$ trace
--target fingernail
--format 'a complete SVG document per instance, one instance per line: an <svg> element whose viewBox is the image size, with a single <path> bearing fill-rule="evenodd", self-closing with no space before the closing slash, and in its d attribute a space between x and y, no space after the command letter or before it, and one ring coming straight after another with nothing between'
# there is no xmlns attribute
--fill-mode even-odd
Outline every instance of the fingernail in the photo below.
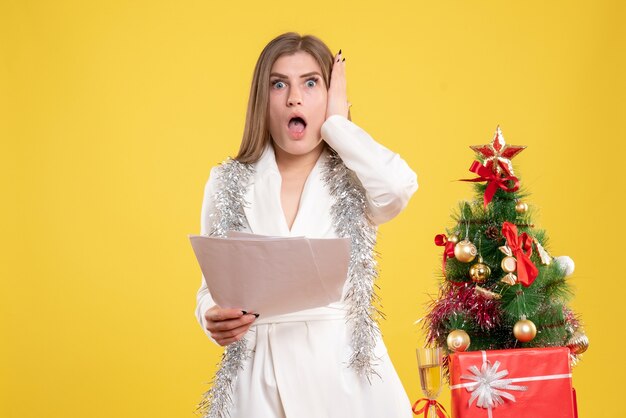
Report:
<svg viewBox="0 0 626 418"><path fill-rule="evenodd" d="M338 55L341 55L342 50L340 48Z"/></svg>
<svg viewBox="0 0 626 418"><path fill-rule="evenodd" d="M245 315L249 313L248 312L244 310L240 311Z"/></svg>
<svg viewBox="0 0 626 418"><path fill-rule="evenodd" d="M252 315L254 315L257 319L260 315L261 314L256 313Z"/></svg>
<svg viewBox="0 0 626 418"><path fill-rule="evenodd" d="M345 62L345 58L344 59L343 57L342 62Z"/></svg>

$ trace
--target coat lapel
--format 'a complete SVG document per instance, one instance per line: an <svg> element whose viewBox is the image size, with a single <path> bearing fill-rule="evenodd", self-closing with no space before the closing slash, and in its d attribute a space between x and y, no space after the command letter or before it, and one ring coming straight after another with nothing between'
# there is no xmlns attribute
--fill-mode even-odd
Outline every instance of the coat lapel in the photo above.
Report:
<svg viewBox="0 0 626 418"><path fill-rule="evenodd" d="M322 179L322 172L328 157L328 151L324 150L306 181L302 194L297 215L290 232L285 220L280 199L280 193L282 180L276 164L274 151L271 144L266 147L261 157L255 164L255 171L250 181L245 197L247 203L244 210L251 232L259 235L282 236L306 236L312 238L335 236L332 221L329 216L331 205L330 195Z"/></svg>
<svg viewBox="0 0 626 418"><path fill-rule="evenodd" d="M328 189L323 180L323 172L328 156L328 152L325 148L306 181L301 197L298 212L291 231L291 236L305 236L311 238L318 238L331 237L335 236L330 213L332 201Z"/></svg>
<svg viewBox="0 0 626 418"><path fill-rule="evenodd" d="M273 147L268 144L261 157L255 164L255 171L245 197L247 203L243 210L245 214L252 233L263 235L280 236L290 235L285 223L280 200L281 177L276 164Z"/></svg>

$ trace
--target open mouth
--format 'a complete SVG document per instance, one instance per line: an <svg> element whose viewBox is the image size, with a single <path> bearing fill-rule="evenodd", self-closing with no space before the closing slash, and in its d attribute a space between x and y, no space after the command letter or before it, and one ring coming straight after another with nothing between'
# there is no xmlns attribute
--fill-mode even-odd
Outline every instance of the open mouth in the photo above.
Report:
<svg viewBox="0 0 626 418"><path fill-rule="evenodd" d="M297 136L295 137L301 136L301 135L304 131L306 127L306 122L303 118L299 117L294 117L289 120L288 125L288 129L292 135Z"/></svg>

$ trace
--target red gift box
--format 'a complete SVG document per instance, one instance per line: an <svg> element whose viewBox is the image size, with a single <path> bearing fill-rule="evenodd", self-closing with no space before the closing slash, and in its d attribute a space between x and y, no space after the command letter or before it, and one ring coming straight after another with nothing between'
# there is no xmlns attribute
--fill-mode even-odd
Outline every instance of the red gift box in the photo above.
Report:
<svg viewBox="0 0 626 418"><path fill-rule="evenodd" d="M455 353L450 356L450 384L452 395L452 418L497 418L524 417L577 418L572 385L569 349L563 346L555 348L538 348L480 351Z"/></svg>

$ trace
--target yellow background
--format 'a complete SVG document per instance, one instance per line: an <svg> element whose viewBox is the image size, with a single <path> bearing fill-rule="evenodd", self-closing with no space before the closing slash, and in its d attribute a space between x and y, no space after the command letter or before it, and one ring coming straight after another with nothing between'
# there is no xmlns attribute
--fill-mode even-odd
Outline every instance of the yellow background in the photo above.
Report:
<svg viewBox="0 0 626 418"><path fill-rule="evenodd" d="M8 418L49 417L191 417L221 352L204 336L193 314L200 273L186 235L198 232L203 189L211 167L238 150L253 67L263 46L276 35L289 30L315 34L345 55L353 120L386 146L400 153L417 173L420 187L403 214L379 230L382 297L387 318L382 327L391 356L412 400L420 397L414 349L423 339L413 322L424 314L429 295L434 293L442 248L433 245L433 237L450 225L450 212L459 200L472 198L471 186L454 180L468 177L473 154L468 145L488 143L499 123L508 143L529 146L514 161L523 184L532 194L529 202L539 213L535 222L550 234L552 255L568 254L576 261L574 308L582 314L592 346L574 373L581 417L618 417L623 410L624 339L623 183L626 95L624 55L626 10L622 1L354 1L280 2L146 1L0 1L0 180L2 185L0 271L0 416ZM448 389L440 399L449 406Z"/></svg>

